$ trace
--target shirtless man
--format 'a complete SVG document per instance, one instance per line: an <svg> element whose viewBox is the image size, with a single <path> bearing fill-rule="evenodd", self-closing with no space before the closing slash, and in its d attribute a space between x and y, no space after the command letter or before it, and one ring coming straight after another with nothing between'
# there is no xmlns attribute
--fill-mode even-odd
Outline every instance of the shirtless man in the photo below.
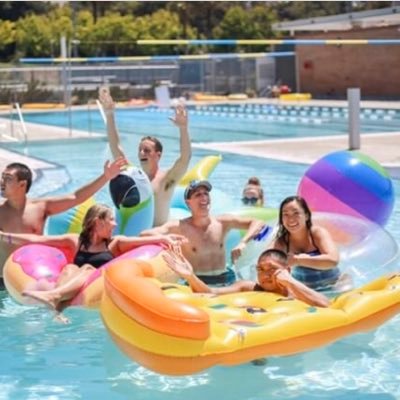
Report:
<svg viewBox="0 0 400 400"><path fill-rule="evenodd" d="M291 276L288 264L288 257L283 251L275 249L269 249L263 252L259 257L257 263L257 282L241 280L225 287L209 287L195 275L191 265L179 251L178 247L173 253L171 251L163 256L170 268L187 281L193 291L199 293L226 294L248 291L260 291L273 292L288 297L294 298L304 302L312 306L323 307L328 307L330 303L328 298L324 295L308 287Z"/></svg>
<svg viewBox="0 0 400 400"><path fill-rule="evenodd" d="M170 204L174 189L187 170L191 156L191 145L188 130L188 121L187 112L183 105L178 105L175 110L175 116L170 120L180 129L180 156L168 170L164 171L159 168L159 163L162 153L162 145L159 140L154 137L148 136L142 138L139 145L138 156L141 167L148 177L151 183L153 189L155 206L154 213L154 221L153 226L160 226L168 220ZM114 102L107 88L104 87L99 90L99 99L103 106L107 122L107 131L110 147L114 158L121 157L125 157L125 152L121 146L119 137L116 126L114 114Z"/></svg>
<svg viewBox="0 0 400 400"><path fill-rule="evenodd" d="M193 267L195 273L208 284L225 284L235 281L234 271L227 270L226 266L224 241L229 229L247 229L246 233L236 247L232 249L231 256L233 264L238 259L247 243L259 233L264 226L264 222L250 218L245 218L227 214L214 217L210 215L210 193L212 186L207 180L193 181L187 186L184 195L185 200L192 214L191 216L180 220L169 221L161 226L142 232L142 235L157 234L177 234L182 235L189 239L187 243L182 244L182 251Z"/></svg>
<svg viewBox="0 0 400 400"><path fill-rule="evenodd" d="M51 197L36 199L29 199L27 195L32 183L32 172L26 165L19 163L13 163L8 165L2 173L0 183L1 194L5 199L0 205L0 230L13 233L28 233L43 234L45 223L48 217L55 214L61 213L83 202L94 194L104 186L107 182L115 177L120 173L121 169L127 165L127 160L119 158L111 164L108 160L104 166L104 172L96 179L88 184L69 194ZM16 248L13 244L6 241L0 241L0 288L4 287L2 278L3 274L3 267L4 263L12 251Z"/></svg>

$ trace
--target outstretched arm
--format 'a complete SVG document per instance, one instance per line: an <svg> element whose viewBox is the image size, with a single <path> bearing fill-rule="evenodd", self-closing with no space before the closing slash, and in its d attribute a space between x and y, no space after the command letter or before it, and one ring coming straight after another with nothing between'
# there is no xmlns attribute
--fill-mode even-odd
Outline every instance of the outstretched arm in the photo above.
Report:
<svg viewBox="0 0 400 400"><path fill-rule="evenodd" d="M251 290L254 286L254 282L244 281L239 281L229 286L223 287L210 287L196 276L193 271L192 265L190 263L182 254L180 248L174 248L174 250L162 255L164 260L170 268L182 278L186 280L194 293L226 294L239 292L247 290Z"/></svg>
<svg viewBox="0 0 400 400"><path fill-rule="evenodd" d="M0 241L7 244L11 246L20 246L28 244L40 244L57 247L67 247L71 248L76 249L78 241L78 234L66 234L62 235L48 236L32 234L16 233L0 232Z"/></svg>
<svg viewBox="0 0 400 400"><path fill-rule="evenodd" d="M120 158L112 162L107 161L104 165L104 172L98 178L70 194L40 200L45 202L45 211L47 216L63 212L83 202L93 195L105 185L110 180L116 177L120 172L128 163L126 159Z"/></svg>
<svg viewBox="0 0 400 400"><path fill-rule="evenodd" d="M130 237L121 235L113 238L112 242L110 244L110 249L113 254L117 256L137 247L145 245L156 244L161 245L167 248L172 248L176 246L179 246L183 243L187 242L187 238L181 235L160 235L137 237Z"/></svg>
<svg viewBox="0 0 400 400"><path fill-rule="evenodd" d="M278 285L283 287L287 289L288 293L293 297L306 303L313 306L324 307L328 307L330 303L329 299L325 295L310 288L305 285L291 276L287 269L281 269L275 274L275 278Z"/></svg>
<svg viewBox="0 0 400 400"><path fill-rule="evenodd" d="M107 132L110 148L114 159L121 157L126 158L125 153L120 143L119 135L116 127L114 111L115 105L108 88L106 87L101 87L99 90L99 99L103 107L106 118Z"/></svg>
<svg viewBox="0 0 400 400"><path fill-rule="evenodd" d="M175 116L169 119L179 128L180 136L180 155L171 168L167 171L166 175L166 179L164 187L166 191L171 185L176 185L186 172L191 158L191 144L188 129L188 120L187 111L183 104L179 104L175 109Z"/></svg>

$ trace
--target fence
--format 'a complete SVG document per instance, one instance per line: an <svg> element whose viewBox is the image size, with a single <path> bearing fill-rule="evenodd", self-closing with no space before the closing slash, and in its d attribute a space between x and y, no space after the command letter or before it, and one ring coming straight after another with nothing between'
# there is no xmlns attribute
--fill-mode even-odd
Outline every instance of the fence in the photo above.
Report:
<svg viewBox="0 0 400 400"><path fill-rule="evenodd" d="M91 99L97 98L97 90L99 86L106 84L113 87L113 95L120 100L142 97L147 98L154 98L154 87L161 81L169 81L172 97L187 96L194 92L205 92L213 94L245 93L254 96L267 93L266 89L277 81L286 82L294 77L294 61L293 53L288 53L278 59L266 53L256 53L252 56L241 55L234 57L226 55L199 59L183 59L178 56L161 57L145 60L135 61L135 57L130 57L131 61L102 62L99 58L95 63L89 59L79 63L68 60L48 65L26 65L0 69L0 104L13 103L62 103L85 104ZM279 71L285 71L285 77ZM282 64L287 66L282 69Z"/></svg>

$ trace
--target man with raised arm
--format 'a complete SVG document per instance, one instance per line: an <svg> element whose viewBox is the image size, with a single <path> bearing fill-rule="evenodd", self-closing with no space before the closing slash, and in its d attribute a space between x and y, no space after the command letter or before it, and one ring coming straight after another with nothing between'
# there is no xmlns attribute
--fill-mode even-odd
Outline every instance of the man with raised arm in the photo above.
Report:
<svg viewBox="0 0 400 400"><path fill-rule="evenodd" d="M191 146L188 129L188 119L187 112L184 106L181 104L175 108L175 116L170 120L179 128L180 134L180 156L170 168L164 171L160 169L159 164L163 149L160 141L156 138L152 136L143 137L140 142L138 150L138 156L141 167L148 177L151 183L154 195L155 208L154 213L154 221L153 226L160 226L168 220L170 204L174 189L187 170L191 156ZM99 99L103 107L106 116L107 124L107 131L110 147L114 158L121 157L125 157L125 152L120 143L119 135L116 126L114 112L115 105L107 87L102 87L99 92Z"/></svg>
<svg viewBox="0 0 400 400"><path fill-rule="evenodd" d="M210 192L212 188L211 184L204 179L190 182L184 193L184 198L191 212L191 216L183 219L169 221L161 226L142 232L142 235L169 234L177 234L185 236L189 242L182 244L182 252L192 265L195 273L201 279L208 284L225 285L235 281L234 271L226 267L225 245L224 241L230 229L243 229L247 231L237 246L232 249L231 258L233 263L239 258L247 243L259 234L264 226L264 222L253 218L245 218L234 215L227 214L216 216L210 216Z"/></svg>
<svg viewBox="0 0 400 400"><path fill-rule="evenodd" d="M323 307L328 307L330 303L329 299L323 294L313 290L291 276L289 267L287 254L280 250L274 249L270 249L266 250L259 256L256 267L257 273L257 281L240 280L226 287L210 287L206 284L194 274L193 269L190 263L183 255L178 246L174 252L171 251L163 256L170 268L188 282L193 292L198 293L227 294L248 291L261 291L277 293L283 296L300 300L312 306Z"/></svg>
<svg viewBox="0 0 400 400"><path fill-rule="evenodd" d="M15 233L28 233L43 234L45 223L48 217L52 215L61 213L71 208L80 204L96 193L99 190L110 180L116 177L127 164L127 160L123 158L119 158L112 163L107 161L104 166L104 171L99 177L70 194L34 199L27 198L27 194L32 184L32 173L27 165L20 163L12 163L6 166L1 175L0 185L2 198L6 199L0 204L0 230ZM0 288L4 287L2 278L4 262L15 248L12 243L7 243L7 241L0 241Z"/></svg>

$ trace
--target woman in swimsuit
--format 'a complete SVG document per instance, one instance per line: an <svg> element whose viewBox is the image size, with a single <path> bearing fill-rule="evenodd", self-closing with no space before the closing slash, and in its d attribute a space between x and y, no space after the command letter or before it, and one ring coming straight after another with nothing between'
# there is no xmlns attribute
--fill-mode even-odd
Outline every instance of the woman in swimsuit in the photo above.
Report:
<svg viewBox="0 0 400 400"><path fill-rule="evenodd" d="M317 288L331 286L337 282L340 276L340 271L337 266L339 261L339 252L330 234L325 228L313 225L311 212L305 200L298 196L290 196L283 200L280 206L279 213L279 225L276 237L270 247L286 252L289 257L288 263L291 268L291 272L293 277L310 287Z"/></svg>
<svg viewBox="0 0 400 400"><path fill-rule="evenodd" d="M79 291L90 274L96 269L120 255L132 249L142 245L160 243L169 247L178 245L185 239L181 235L163 235L143 237L112 236L116 223L113 210L108 206L97 204L89 208L83 220L82 233L78 234L67 234L55 236L46 236L31 234L0 233L1 238L6 237L7 241L17 245L21 245L33 243L54 246L61 249L74 260L72 264L66 264L54 288L47 290L25 290L23 295L34 299L57 311L61 311L65 306Z"/></svg>

